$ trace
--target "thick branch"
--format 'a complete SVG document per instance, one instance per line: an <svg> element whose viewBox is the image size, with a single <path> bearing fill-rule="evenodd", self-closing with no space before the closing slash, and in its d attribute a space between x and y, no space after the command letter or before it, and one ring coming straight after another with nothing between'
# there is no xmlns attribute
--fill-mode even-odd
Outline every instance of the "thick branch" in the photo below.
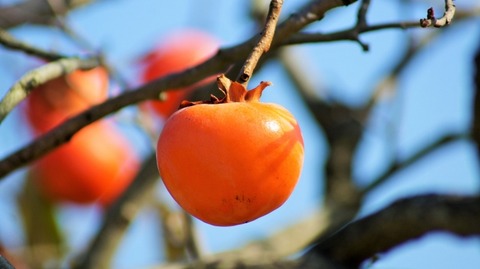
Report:
<svg viewBox="0 0 480 269"><path fill-rule="evenodd" d="M270 6L266 20L264 28L261 34L258 42L253 49L245 62L237 79L237 82L241 83L246 87L261 56L268 51L271 45L274 35L278 20L280 16L281 9L283 4L283 0L271 0Z"/></svg>
<svg viewBox="0 0 480 269"><path fill-rule="evenodd" d="M351 223L341 230L320 242L298 260L286 261L279 257L266 257L246 260L238 257L223 256L219 254L213 259L201 260L191 264L171 264L155 267L161 269L214 268L318 268L330 269L358 268L361 263L381 252L385 252L403 243L435 231L443 231L450 232L459 236L480 236L480 196L470 197L463 197L444 195L435 195L431 194L407 198L395 202L381 211Z"/></svg>
<svg viewBox="0 0 480 269"><path fill-rule="evenodd" d="M319 243L307 253L305 261L308 265L308 261L316 256L327 257L333 261L348 267L358 267L363 261L372 257L378 253L387 251L403 243L434 231L446 231L461 236L467 236L480 235L480 196L472 197L462 197L442 195L423 195L399 200L381 211L354 222L325 240Z"/></svg>

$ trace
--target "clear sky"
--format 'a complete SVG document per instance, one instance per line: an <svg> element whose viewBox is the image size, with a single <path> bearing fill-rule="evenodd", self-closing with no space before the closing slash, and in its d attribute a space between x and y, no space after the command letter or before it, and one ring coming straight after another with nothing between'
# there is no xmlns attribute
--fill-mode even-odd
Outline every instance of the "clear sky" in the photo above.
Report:
<svg viewBox="0 0 480 269"><path fill-rule="evenodd" d="M454 130L468 131L472 101L472 57L480 39L480 22L478 18L458 24L454 22L439 39L425 47L400 76L396 90L396 98L382 101L369 121L368 129L357 155L354 170L359 184L363 185L384 169L393 156L407 157L422 145L446 132ZM213 34L226 46L237 44L254 34L254 25L246 19L245 0L217 1L210 0L188 1L119 0L115 1L102 1L71 13L68 17L69 24L95 48L104 51L111 64L117 67L132 85L137 85L135 60L171 31L181 28L200 28ZM291 111L297 118L303 131L306 151L305 166L299 184L286 204L274 212L249 224L226 228L215 227L200 222L196 223L206 249L212 252L235 248L253 239L260 238L308 216L318 207L321 201L321 167L325 159L326 146L322 132L300 100L280 65L274 61L255 74L251 86L262 80L272 81L274 85L264 94L263 101L279 103ZM360 38L371 46L367 54L354 42L340 42L297 46L292 49L301 59L318 85L318 89L343 102L354 105L362 104L385 73L390 70L393 60L402 54L407 37L406 32L399 30L387 30L364 35ZM424 160L400 173L368 196L361 214L373 212L400 197L428 192L471 194L480 191L480 181L477 156L469 142L457 142L442 148ZM443 234L434 234L403 246L383 257L373 268L477 268L480 263L480 242L478 238L465 240ZM119 251L115 268L126 269L155 264L161 261L158 224L150 211L143 211L133 224ZM23 238L17 237L19 220L13 205L22 174L21 170L0 183L0 239L18 247ZM94 207L62 207L59 217L65 230L71 236L71 245L77 247L84 246L95 231L99 213ZM415 20L425 16L425 10L433 5L439 14L444 1L413 1L412 10L401 10L397 1L385 1L373 0L368 18L370 23ZM57 49L67 53L76 53L79 49L66 40L55 30L23 26L12 31L18 38L48 49ZM0 48L0 96L20 76L33 65L29 58ZM29 141L25 128L17 124L20 113L14 112L0 127L0 158ZM323 21L311 26L310 30L330 31L347 27L354 23L357 4L329 12ZM285 17L305 1L286 1L283 11ZM131 134L141 152L145 151L147 142L139 134ZM479 5L475 0L457 2L457 8ZM416 29L417 37L435 29Z"/></svg>

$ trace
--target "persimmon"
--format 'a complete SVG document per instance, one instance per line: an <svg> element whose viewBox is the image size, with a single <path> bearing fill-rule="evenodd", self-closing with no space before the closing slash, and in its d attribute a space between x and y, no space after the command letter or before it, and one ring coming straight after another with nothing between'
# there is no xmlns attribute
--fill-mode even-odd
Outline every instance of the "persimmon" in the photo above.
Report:
<svg viewBox="0 0 480 269"><path fill-rule="evenodd" d="M220 226L232 226L252 221L278 208L288 199L298 180L303 163L304 149L300 127L294 117L284 108L278 105L259 101L262 92L270 83L264 82L248 92L241 84L231 81L224 76L218 78L219 88L226 94L223 99L213 98L207 102L183 102L184 107L173 114L166 122L157 144L157 161L160 174L168 191L180 206L192 215L209 224Z"/></svg>
<svg viewBox="0 0 480 269"><path fill-rule="evenodd" d="M169 74L181 71L199 64L215 54L218 49L219 45L217 40L206 33L196 30L181 30L165 37L163 42L156 46L153 51L144 56L141 62L145 65L142 74L142 82L147 82ZM167 92L165 101L150 101L146 102L145 106L151 109L159 116L166 118L176 111L181 102L197 87L215 78L208 78L187 88Z"/></svg>
<svg viewBox="0 0 480 269"><path fill-rule="evenodd" d="M139 167L139 162L133 148L114 125L112 121L102 120L91 124L76 133L70 141L49 153L33 164L32 171L33 179L37 184L44 195L51 200L56 201L79 203L83 204L98 201L105 206L111 203L127 186L133 179ZM26 100L25 110L27 119L33 130L37 134L45 133L68 118L96 104L106 100L108 93L108 74L105 69L99 67L86 71L75 71L67 75L48 82L33 90Z"/></svg>
<svg viewBox="0 0 480 269"><path fill-rule="evenodd" d="M33 166L34 179L42 192L51 200L84 204L97 201L103 205L109 205L131 182L139 168L139 162L130 145L114 126L112 122L104 120L90 124L75 134L68 143L59 147L36 162Z"/></svg>
<svg viewBox="0 0 480 269"><path fill-rule="evenodd" d="M65 76L60 77L50 81L40 86L33 90L27 99L26 115L31 125L36 132L43 133L57 125L67 117L74 115L86 109L107 99L108 95L108 74L103 67L98 67L93 69L84 71L80 70L75 71Z"/></svg>

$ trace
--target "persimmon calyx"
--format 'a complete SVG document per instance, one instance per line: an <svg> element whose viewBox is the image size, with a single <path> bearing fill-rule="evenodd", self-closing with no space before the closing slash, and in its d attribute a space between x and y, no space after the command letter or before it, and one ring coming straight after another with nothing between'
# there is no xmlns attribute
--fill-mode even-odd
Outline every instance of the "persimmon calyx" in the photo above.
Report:
<svg viewBox="0 0 480 269"><path fill-rule="evenodd" d="M211 99L206 101L197 101L193 102L189 101L182 101L179 108L180 109L190 106L201 104L217 104L237 102L255 102L259 100L265 88L271 85L271 82L265 81L260 82L258 86L248 91L245 86L237 82L231 80L223 74L217 77L217 84L220 90L225 96L221 99L211 94Z"/></svg>

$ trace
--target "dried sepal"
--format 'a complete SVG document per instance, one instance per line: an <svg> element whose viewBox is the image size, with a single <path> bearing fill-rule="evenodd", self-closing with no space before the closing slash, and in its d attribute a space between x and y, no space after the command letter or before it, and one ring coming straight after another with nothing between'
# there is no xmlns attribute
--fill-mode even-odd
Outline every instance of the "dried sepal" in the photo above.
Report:
<svg viewBox="0 0 480 269"><path fill-rule="evenodd" d="M217 77L217 83L219 90L225 95L221 99L213 95L210 96L210 100L198 101L182 101L179 108L180 109L191 106L201 104L218 104L236 102L246 102L259 101L263 91L266 87L272 84L269 82L263 81L256 87L248 91L242 84L231 80L223 74Z"/></svg>

